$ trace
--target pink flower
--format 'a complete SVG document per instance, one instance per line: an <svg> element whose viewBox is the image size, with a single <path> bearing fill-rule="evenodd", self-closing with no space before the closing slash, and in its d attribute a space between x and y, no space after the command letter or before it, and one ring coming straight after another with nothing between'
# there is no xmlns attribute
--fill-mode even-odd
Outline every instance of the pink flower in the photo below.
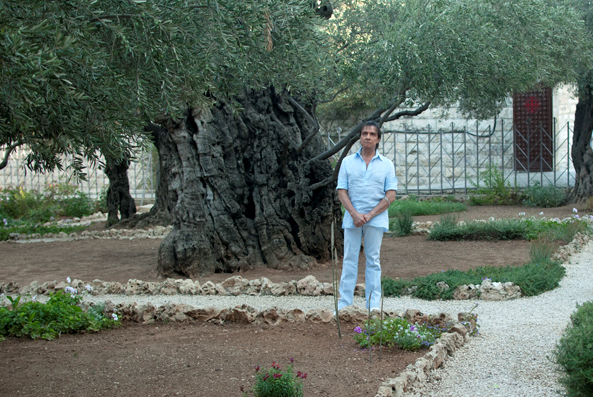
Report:
<svg viewBox="0 0 593 397"><path fill-rule="evenodd" d="M282 374L277 373L272 376L276 379L278 379L282 377Z"/></svg>

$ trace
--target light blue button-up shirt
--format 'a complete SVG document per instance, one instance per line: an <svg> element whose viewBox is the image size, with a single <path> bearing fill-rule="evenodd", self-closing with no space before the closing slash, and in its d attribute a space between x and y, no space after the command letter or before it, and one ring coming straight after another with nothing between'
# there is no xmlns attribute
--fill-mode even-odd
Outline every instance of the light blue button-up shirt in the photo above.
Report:
<svg viewBox="0 0 593 397"><path fill-rule="evenodd" d="M374 156L368 166L368 168L361 154L362 147L358 152L345 158L341 165L338 178L337 189L344 189L348 191L348 195L355 210L362 214L366 214L379 204L388 190L397 190L398 181L395 173L395 169L392 161L378 153ZM371 226L382 228L387 232L389 229L389 222L388 211L386 210L371 219L367 224ZM344 228L355 228L353 220L348 211L345 211L342 226Z"/></svg>

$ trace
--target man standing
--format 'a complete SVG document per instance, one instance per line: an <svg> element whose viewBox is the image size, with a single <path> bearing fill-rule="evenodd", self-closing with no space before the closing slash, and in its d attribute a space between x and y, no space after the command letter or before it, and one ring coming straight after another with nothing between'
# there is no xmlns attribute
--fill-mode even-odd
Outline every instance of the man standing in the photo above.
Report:
<svg viewBox="0 0 593 397"><path fill-rule="evenodd" d="M367 122L362 128L360 138L362 147L358 152L345 158L340 168L337 187L339 198L345 210L342 226L344 230L344 254L341 279L339 288L340 298L338 305L338 310L353 304L353 296L358 274L358 260L363 237L366 262L365 276L366 290L366 308L380 309L381 285L380 251L383 235L389 228L388 207L395 199L397 187L397 180L393 163L388 159L377 152L381 135L380 126L374 122Z"/></svg>

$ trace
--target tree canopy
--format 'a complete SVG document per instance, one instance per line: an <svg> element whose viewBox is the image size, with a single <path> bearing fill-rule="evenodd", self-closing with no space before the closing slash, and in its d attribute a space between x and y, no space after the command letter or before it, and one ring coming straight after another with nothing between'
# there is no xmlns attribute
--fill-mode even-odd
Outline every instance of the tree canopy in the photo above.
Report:
<svg viewBox="0 0 593 397"><path fill-rule="evenodd" d="M31 149L27 159L28 166L35 170L62 168L62 154L73 155L73 167L82 172L82 157L98 160L98 151L118 156L122 150L142 137L142 126L164 118L179 117L191 106L208 106L217 100L228 98L246 86L263 88L272 85L310 89L324 55L321 51L324 44L319 27L320 20L308 0L233 0L225 1L203 0L188 1L166 0L111 0L99 1L79 0L57 1L33 0L7 0L0 3L0 148L6 152L0 159L0 169L4 167L12 151L23 144Z"/></svg>

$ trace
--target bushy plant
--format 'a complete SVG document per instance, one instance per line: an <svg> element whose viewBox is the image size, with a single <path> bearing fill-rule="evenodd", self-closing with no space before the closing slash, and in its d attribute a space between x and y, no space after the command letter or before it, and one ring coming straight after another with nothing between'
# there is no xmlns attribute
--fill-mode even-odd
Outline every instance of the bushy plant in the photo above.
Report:
<svg viewBox="0 0 593 397"><path fill-rule="evenodd" d="M485 222L483 221L475 221L459 224L450 217L446 217L432 227L428 237L430 240L443 241L474 240L500 240L523 239L527 238L527 224L518 219L509 219L493 220Z"/></svg>
<svg viewBox="0 0 593 397"><path fill-rule="evenodd" d="M395 236L410 236L414 229L413 224L413 220L412 216L410 212L406 211L398 214L396 218L392 220L390 227L394 232Z"/></svg>
<svg viewBox="0 0 593 397"><path fill-rule="evenodd" d="M405 350L413 351L432 346L442 333L448 331L447 327L443 328L426 324L411 324L406 320L402 318L392 318L384 320L381 328L380 319L374 318L367 324L362 327L358 326L354 328L354 338L361 347L368 348L371 346L379 346L381 343L386 346L397 346Z"/></svg>
<svg viewBox="0 0 593 397"><path fill-rule="evenodd" d="M64 333L74 333L82 331L89 331L94 332L116 326L120 324L117 318L107 318L96 313L83 312L78 305L82 297L63 292L62 290L50 295L49 301L44 304L34 300L20 304L21 297L14 299L10 298L12 305L11 311L5 307L0 307L0 337L10 336L52 340Z"/></svg>
<svg viewBox="0 0 593 397"><path fill-rule="evenodd" d="M571 315L571 323L565 331L562 337L558 343L554 352L554 358L556 362L561 368L563 375L560 379L560 383L566 387L566 395L572 397L584 397L593 395L593 302L589 301L580 306L577 305L577 311Z"/></svg>
<svg viewBox="0 0 593 397"><path fill-rule="evenodd" d="M474 205L484 205L488 204L505 205L510 205L520 203L522 199L522 197L518 190L511 187L509 182L505 181L504 173L499 169L495 167L489 167L487 170L478 175L478 179L477 183L471 182L476 189L476 193L477 195L470 197L470 202Z"/></svg>
<svg viewBox="0 0 593 397"><path fill-rule="evenodd" d="M535 184L526 189L524 193L525 197L523 204L527 206L536 207L534 206L548 208L562 206L566 200L566 193L564 189L551 185L545 186L541 186L539 182L535 182Z"/></svg>
<svg viewBox="0 0 593 397"><path fill-rule="evenodd" d="M255 397L303 397L303 387L302 380L306 379L308 373L303 373L299 371L295 374L293 368L293 359L291 358L291 364L287 366L285 370L281 369L279 364L273 362L271 367L267 370L261 368L259 365L255 367L256 373L256 379L255 384L250 391ZM244 392L244 396L249 395L242 386L240 390Z"/></svg>

